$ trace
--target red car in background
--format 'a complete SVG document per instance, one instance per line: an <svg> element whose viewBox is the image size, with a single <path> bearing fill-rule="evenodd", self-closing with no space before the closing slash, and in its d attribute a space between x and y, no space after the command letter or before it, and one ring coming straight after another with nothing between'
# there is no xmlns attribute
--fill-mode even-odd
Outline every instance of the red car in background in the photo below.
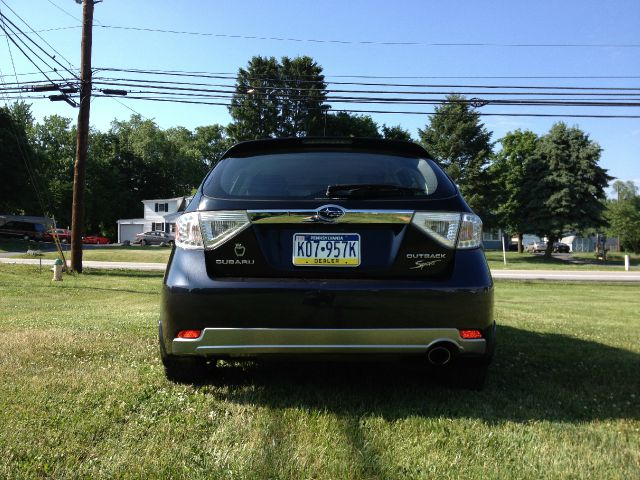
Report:
<svg viewBox="0 0 640 480"><path fill-rule="evenodd" d="M110 239L106 237L95 234L96 235L87 235L82 238L83 244L106 244L110 243Z"/></svg>
<svg viewBox="0 0 640 480"><path fill-rule="evenodd" d="M43 234L43 240L49 242L53 242L53 234L55 233L61 243L71 243L71 230L58 228L49 230Z"/></svg>

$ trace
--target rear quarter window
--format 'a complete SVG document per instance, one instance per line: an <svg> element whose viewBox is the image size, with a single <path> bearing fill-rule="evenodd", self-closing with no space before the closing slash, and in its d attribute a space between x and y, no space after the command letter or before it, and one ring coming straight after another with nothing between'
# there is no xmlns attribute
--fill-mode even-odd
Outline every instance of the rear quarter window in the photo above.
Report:
<svg viewBox="0 0 640 480"><path fill-rule="evenodd" d="M437 164L430 159L386 154L358 152L343 152L308 151L269 154L246 157L233 157L224 159L216 166L203 188L204 195L221 198L274 198L307 199L326 198L325 193L329 185L344 184L359 185L373 184L416 189L415 195L419 197L440 198L448 197L455 194L455 188Z"/></svg>

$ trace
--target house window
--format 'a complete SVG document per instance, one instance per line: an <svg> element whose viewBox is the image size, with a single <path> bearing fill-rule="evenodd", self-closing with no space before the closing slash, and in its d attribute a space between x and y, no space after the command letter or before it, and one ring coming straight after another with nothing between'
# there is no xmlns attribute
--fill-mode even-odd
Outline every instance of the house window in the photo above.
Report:
<svg viewBox="0 0 640 480"><path fill-rule="evenodd" d="M168 212L168 203L155 203L155 212Z"/></svg>
<svg viewBox="0 0 640 480"><path fill-rule="evenodd" d="M152 230L155 231L164 231L164 224L159 222L158 223L154 222L152 222Z"/></svg>
<svg viewBox="0 0 640 480"><path fill-rule="evenodd" d="M176 225L175 223L169 223L168 225L169 229L169 233L175 233Z"/></svg>
<svg viewBox="0 0 640 480"><path fill-rule="evenodd" d="M483 241L500 241L501 239L501 233L500 229L491 229L489 230L483 231Z"/></svg>

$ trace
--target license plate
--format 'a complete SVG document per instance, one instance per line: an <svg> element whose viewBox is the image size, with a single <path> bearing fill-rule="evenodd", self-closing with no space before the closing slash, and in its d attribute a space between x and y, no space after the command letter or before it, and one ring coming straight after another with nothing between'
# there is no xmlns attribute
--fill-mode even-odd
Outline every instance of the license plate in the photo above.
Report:
<svg viewBox="0 0 640 480"><path fill-rule="evenodd" d="M297 266L345 267L355 267L360 265L360 234L336 234L322 233L304 234L298 233L293 235L293 264Z"/></svg>

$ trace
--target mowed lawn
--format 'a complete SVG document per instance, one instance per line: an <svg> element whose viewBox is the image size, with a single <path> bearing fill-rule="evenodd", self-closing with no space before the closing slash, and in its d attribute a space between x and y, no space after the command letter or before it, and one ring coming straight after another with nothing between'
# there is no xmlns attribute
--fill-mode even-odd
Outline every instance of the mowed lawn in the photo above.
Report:
<svg viewBox="0 0 640 480"><path fill-rule="evenodd" d="M484 251L491 270L515 269L540 270L589 270L620 271L624 271L624 253L610 253L606 262L596 260L593 252L585 253L574 253L569 256L565 255L558 256L554 254L551 258L545 258L543 254L507 252L507 265L504 264L503 253L500 251ZM633 270L637 270L640 265L640 255L630 253L630 266Z"/></svg>
<svg viewBox="0 0 640 480"><path fill-rule="evenodd" d="M167 263L171 250L169 247L150 246L116 246L112 247L91 247L83 249L83 260L92 261L115 262ZM58 252L46 252L41 255L41 258L48 259L54 259L59 257ZM65 255L68 261L71 257L70 251L66 250L70 247L65 245ZM23 254L19 258L39 258L32 255Z"/></svg>
<svg viewBox="0 0 640 480"><path fill-rule="evenodd" d="M0 265L0 478L160 478L281 479L534 478L640 478L640 284L609 285L520 282L499 282L496 286L496 318L499 324L499 348L484 391L477 392L447 387L431 379L421 368L408 365L222 365L203 386L177 385L165 381L157 353L156 327L161 274L149 273L89 271L79 277L66 276L62 283L51 283L51 273L32 267Z"/></svg>
<svg viewBox="0 0 640 480"><path fill-rule="evenodd" d="M490 268L494 270L513 269L558 270L589 270L620 271L624 270L624 253L610 253L606 262L596 261L593 253L575 253L570 256L557 256L547 259L542 254L507 252L507 264L503 264L503 255L501 251L484 251ZM83 253L83 259L89 261L122 262L167 263L172 248L153 246L129 246L111 245L109 246L85 246ZM58 257L57 251L44 252L40 257L26 254L27 250L31 248L54 248L49 244L43 244L35 242L27 242L22 240L0 239L0 253L5 251L22 252L17 258L35 258L54 259ZM640 254L630 254L630 265L633 270L637 270L640 266ZM70 258L69 245L64 244L65 254Z"/></svg>

